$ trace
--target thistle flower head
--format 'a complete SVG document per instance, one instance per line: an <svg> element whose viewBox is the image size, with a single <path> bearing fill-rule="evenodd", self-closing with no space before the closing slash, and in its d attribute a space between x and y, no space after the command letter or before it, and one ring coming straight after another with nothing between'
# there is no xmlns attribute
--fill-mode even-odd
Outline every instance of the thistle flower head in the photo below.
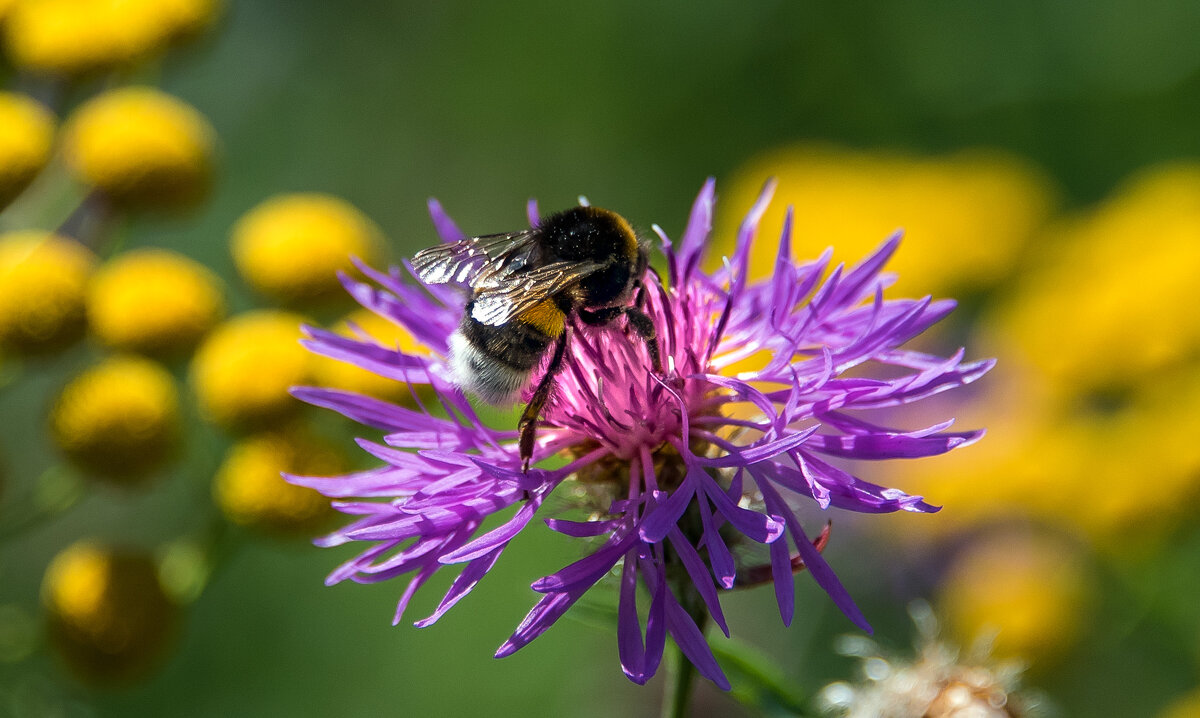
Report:
<svg viewBox="0 0 1200 718"><path fill-rule="evenodd" d="M142 0L15 0L5 19L4 32L8 55L17 66L40 74L74 76L133 65L157 53L162 48L164 37L165 4Z"/></svg>
<svg viewBox="0 0 1200 718"><path fill-rule="evenodd" d="M8 0L0 3L0 18L4 19L3 36L9 58L22 69L44 75L73 77L135 66L159 55L170 46L197 36L214 22L223 4L217 0Z"/></svg>
<svg viewBox="0 0 1200 718"><path fill-rule="evenodd" d="M295 415L302 406L288 395L291 385L311 381L313 357L295 344L300 334L298 327L304 320L301 315L275 310L256 310L231 317L209 333L192 358L190 370L190 382L203 415L227 430L239 432L264 428Z"/></svg>
<svg viewBox="0 0 1200 718"><path fill-rule="evenodd" d="M153 361L133 355L111 357L82 373L65 386L51 413L50 426L54 442L65 455L91 475L121 484L135 484L145 479L170 459L178 444L181 422L178 393L173 377L165 368Z"/></svg>
<svg viewBox="0 0 1200 718"><path fill-rule="evenodd" d="M37 230L21 230L0 235L0 351L31 355L54 353L67 347L82 336L86 326L85 300L87 283L97 264L96 256L85 247L70 239L49 232Z"/></svg>
<svg viewBox="0 0 1200 718"><path fill-rule="evenodd" d="M226 309L220 280L202 264L169 250L154 248L144 248L123 253L104 265L96 272L89 285L87 307L89 326L94 336L107 346L115 349L167 357L185 354L193 349L208 331L221 320Z"/></svg>
<svg viewBox="0 0 1200 718"><path fill-rule="evenodd" d="M112 202L127 208L180 209L190 207L204 197L211 183L216 140L215 133L205 117L188 104L153 88L130 86L107 91L89 100L74 111L64 129L63 148L68 168L83 183L101 192Z"/></svg>
<svg viewBox="0 0 1200 718"><path fill-rule="evenodd" d="M48 162L53 148L56 121L50 111L34 100L23 95L0 91L0 208L5 206L23 191Z"/></svg>
<svg viewBox="0 0 1200 718"><path fill-rule="evenodd" d="M337 197L316 193L298 193L275 196L264 201L245 214L234 227L231 239L231 249L238 272L248 284L261 294L284 304L299 305L318 303L333 296L342 297L337 272L352 269L350 256L369 260L379 254L380 233L370 220L351 204Z"/></svg>
<svg viewBox="0 0 1200 718"><path fill-rule="evenodd" d="M216 474L213 485L214 499L224 514L233 522L278 535L295 535L319 530L333 514L327 502L313 490L283 482L281 473L333 473L347 468L343 453L294 423L272 431L260 432L242 439L231 447Z"/></svg>
<svg viewBox="0 0 1200 718"><path fill-rule="evenodd" d="M147 552L138 549L118 548L84 539L65 549L52 560L43 579L42 599L48 613L48 639L73 674L90 683L106 684L127 682L145 674L159 663L173 639L179 618L179 608L161 586L155 561Z"/></svg>
<svg viewBox="0 0 1200 718"><path fill-rule="evenodd" d="M989 658L987 643L978 643L965 655L956 647L938 639L938 622L927 604L917 601L908 608L918 630L915 656L910 660L884 655L874 642L861 636L845 636L838 647L841 653L861 659L862 680L856 684L837 682L824 687L820 697L828 714L850 718L1028 718L1043 714L1040 697L1021 686L1022 667L1014 661L1001 662Z"/></svg>
<svg viewBox="0 0 1200 718"><path fill-rule="evenodd" d="M362 305L398 323L430 350L430 355L407 353L309 327L307 345L319 353L434 392L441 410L405 408L335 389L297 388L296 396L386 432L383 443L359 440L383 464L375 469L337 478L291 477L293 482L320 490L355 521L320 541L324 546L364 540L372 545L333 572L328 580L372 582L412 574L395 616L398 622L412 594L443 566L462 564L462 570L433 613L415 625L429 626L471 591L552 493L569 481L587 520L546 519L551 530L593 542L589 555L531 584L543 596L496 655L510 655L543 633L595 584L614 571L619 574L618 645L624 673L639 684L656 673L668 634L701 673L723 687L729 686L702 634L704 614L729 635L718 593L772 577L782 619L790 623L794 612L793 572L804 566L857 626L867 622L820 554L824 533L814 542L792 507L803 496L822 506L870 513L937 510L919 497L865 482L837 464L843 459L876 460L937 454L977 439L981 432L948 432L949 422L911 432L873 424L859 412L907 403L976 379L989 369L991 362L963 362L961 353L945 358L900 349L902 344L951 311L951 301L883 299L888 278L879 271L898 243L895 236L854 268L829 267L829 253L806 263L792 261L789 222L779 239L775 276L753 284L746 277L750 249L772 190L768 185L741 226L735 252L722 269L710 275L699 270L715 207L714 182L707 182L677 243L656 227L668 263L666 283L646 275L641 306L657 330L664 371L654 374L645 346L618 323L597 329L570 322L566 364L541 419L533 459L549 466L522 472L515 431L485 425L456 386L447 361L448 339L459 323L468 294L461 286L413 286L398 268L386 274L362 268L376 285L345 279L346 288ZM767 565L749 565L734 558L741 543L766 545ZM446 242L465 236L433 201L433 222ZM846 372L870 361L892 367L887 379ZM750 356L766 356L763 368L736 374L729 368ZM477 536L486 519L515 505L515 513L499 526ZM738 407L751 406L757 418L736 418ZM537 206L529 203L530 222L538 223Z"/></svg>

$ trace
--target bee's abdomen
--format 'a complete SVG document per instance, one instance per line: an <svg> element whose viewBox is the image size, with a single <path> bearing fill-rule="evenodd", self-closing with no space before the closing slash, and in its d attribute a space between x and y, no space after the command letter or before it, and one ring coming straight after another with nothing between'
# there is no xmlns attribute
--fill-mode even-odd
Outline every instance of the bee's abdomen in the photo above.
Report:
<svg viewBox="0 0 1200 718"><path fill-rule="evenodd" d="M484 325L471 317L471 305L467 305L462 323L451 339L451 363L457 382L466 390L493 404L505 404L515 402L523 388L528 384L533 371L542 359L554 338L535 326L517 320L498 326Z"/></svg>

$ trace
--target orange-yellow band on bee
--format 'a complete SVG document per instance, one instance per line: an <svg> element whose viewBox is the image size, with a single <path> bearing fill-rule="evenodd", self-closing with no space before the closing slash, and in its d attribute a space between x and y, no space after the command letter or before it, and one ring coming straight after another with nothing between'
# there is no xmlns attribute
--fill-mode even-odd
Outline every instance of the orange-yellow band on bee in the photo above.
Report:
<svg viewBox="0 0 1200 718"><path fill-rule="evenodd" d="M627 256L632 260L636 260L638 252L638 248L637 235L633 228L624 217L615 214L617 221L619 230L626 241L626 248Z"/></svg>
<svg viewBox="0 0 1200 718"><path fill-rule="evenodd" d="M564 332L565 315L552 300L548 299L540 302L520 315L517 319L525 324L532 326L551 338L556 338Z"/></svg>

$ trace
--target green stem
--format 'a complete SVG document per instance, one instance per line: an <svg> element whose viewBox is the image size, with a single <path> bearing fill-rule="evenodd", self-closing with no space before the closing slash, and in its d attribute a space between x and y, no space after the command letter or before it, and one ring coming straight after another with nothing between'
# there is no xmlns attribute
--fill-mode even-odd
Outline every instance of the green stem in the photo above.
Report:
<svg viewBox="0 0 1200 718"><path fill-rule="evenodd" d="M82 481L68 468L56 464L42 473L29 493L0 508L0 543L20 537L26 533L61 515L78 504L87 489Z"/></svg>
<svg viewBox="0 0 1200 718"><path fill-rule="evenodd" d="M664 696L662 718L683 718L686 714L691 695L691 687L696 674L695 667L682 653L676 645L672 643L669 680L669 687Z"/></svg>
<svg viewBox="0 0 1200 718"><path fill-rule="evenodd" d="M668 688L664 693L662 718L685 718L693 689L692 688L697 672L695 667L675 643L671 643L671 661L669 665L670 674ZM686 576L677 587L676 595L685 609L695 622L701 633L704 633L708 618L707 610L700 596Z"/></svg>

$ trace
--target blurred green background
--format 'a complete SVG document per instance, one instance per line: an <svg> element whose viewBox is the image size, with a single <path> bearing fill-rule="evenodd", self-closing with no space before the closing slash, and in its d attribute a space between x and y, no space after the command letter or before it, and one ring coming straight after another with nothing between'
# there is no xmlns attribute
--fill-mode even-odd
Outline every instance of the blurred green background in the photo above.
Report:
<svg viewBox="0 0 1200 718"><path fill-rule="evenodd" d="M656 223L677 237L695 193L709 174L731 198L745 164L785 146L815 142L921 158L981 147L1006 151L1042 170L1062 216L1089 211L1137 171L1159 162L1200 156L1200 5L1193 2L1012 2L506 3L253 1L228 3L218 24L199 41L139 75L198 108L220 136L213 195L185 217L137 216L130 221L124 247L161 246L203 262L227 281L232 313L264 304L238 281L227 242L233 222L262 200L280 192L321 191L351 201L383 230L392 262L435 241L424 202L435 195L469 234L522 226L525 199L536 196L544 209L568 206L580 194L623 213L642 229ZM153 548L213 522L210 482L224 441L192 416L184 459L143 491L92 486L76 507L0 545L0 601L8 644L35 643L0 656L0 716L657 715L662 676L643 689L621 676L612 634L569 618L515 656L497 662L490 657L536 599L528 583L576 558L578 546L543 529L524 532L474 595L429 630L388 624L403 584L322 586L323 576L351 552L240 534L239 546L184 615L176 646L160 670L131 686L94 689L76 683L30 631L40 632L38 588L51 557L80 537L91 536ZM1164 540L1134 558L1081 548L1091 596L1074 611L1085 624L1061 656L1026 677L1062 715L1154 716L1200 683L1200 530L1190 514ZM905 653L913 635L904 602L935 593L941 569L963 539L941 538L914 549L880 537L941 516L870 517L837 524L827 555L875 625L880 645ZM833 654L833 639L853 628L801 573L796 623L782 631L769 589L729 594L727 611L734 634L763 650L802 694L854 675L855 662ZM59 460L45 433L45 413L61 384L101 353L90 346L54 359L26 363L0 396L6 502ZM970 292L963 315L940 342L975 341L971 322L1041 256L1031 252L999 287ZM740 715L743 708L707 685L697 701L697 715ZM441 576L414 601L413 620L432 609L447 579ZM1153 453L1127 480L1153 482ZM1037 525L1087 544L1042 514ZM31 80L9 67L7 87L26 87ZM815 255L825 244L797 243L800 255ZM1130 253L1154 237L1128 236ZM347 436L350 429L326 418L329 431Z"/></svg>

